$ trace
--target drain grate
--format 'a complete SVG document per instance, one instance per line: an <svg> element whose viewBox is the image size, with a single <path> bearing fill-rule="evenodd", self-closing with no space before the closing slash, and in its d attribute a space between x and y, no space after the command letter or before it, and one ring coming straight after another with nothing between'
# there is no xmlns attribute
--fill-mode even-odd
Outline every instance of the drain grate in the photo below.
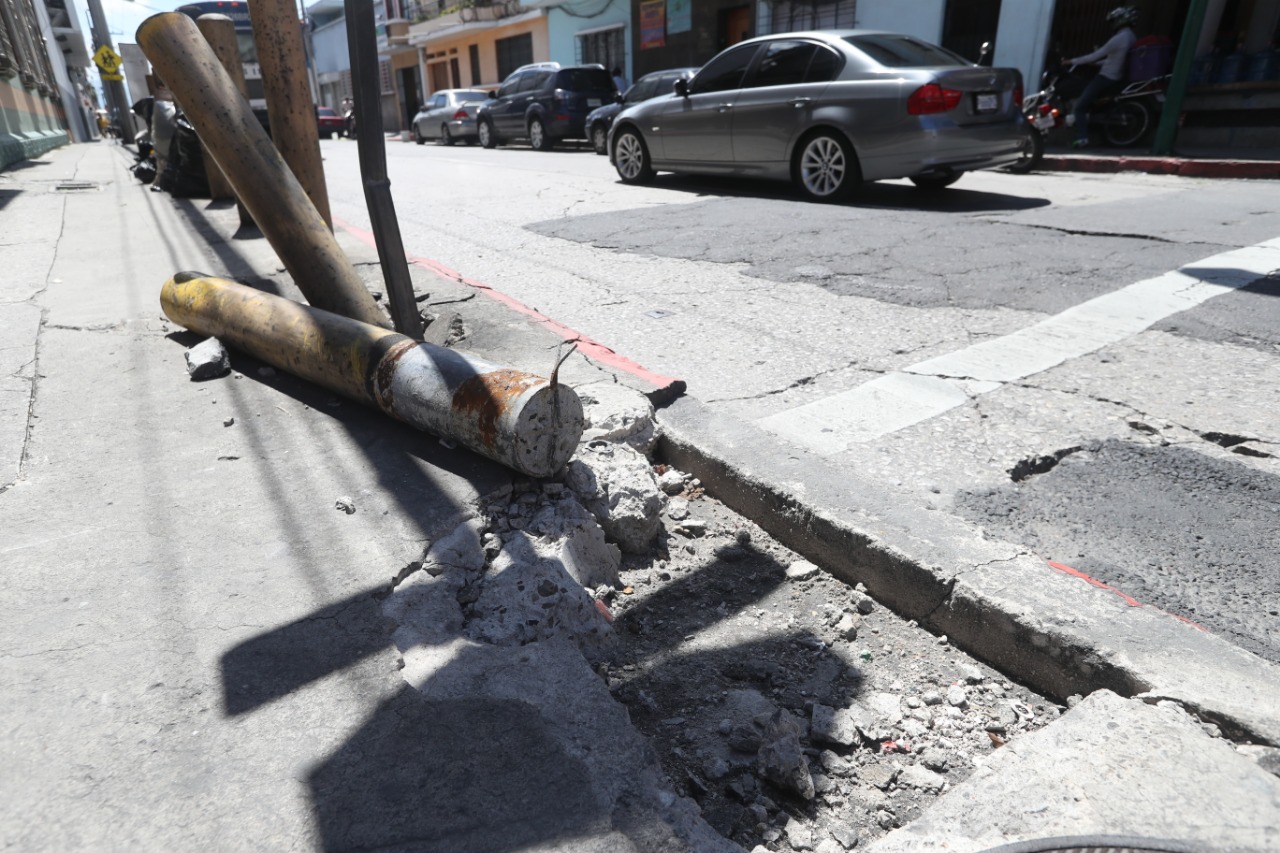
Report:
<svg viewBox="0 0 1280 853"><path fill-rule="evenodd" d="M55 185L54 190L60 192L87 192L99 190L100 186L96 182L78 181L66 181Z"/></svg>

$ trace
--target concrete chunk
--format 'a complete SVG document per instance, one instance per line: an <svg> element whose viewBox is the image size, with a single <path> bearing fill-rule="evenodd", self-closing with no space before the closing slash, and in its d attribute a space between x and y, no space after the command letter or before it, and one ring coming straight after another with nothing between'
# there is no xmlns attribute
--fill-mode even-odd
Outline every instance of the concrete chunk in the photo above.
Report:
<svg viewBox="0 0 1280 853"><path fill-rule="evenodd" d="M1172 704L1153 706L1100 689L1046 728L1024 735L996 751L973 775L939 800L922 818L883 838L869 848L873 853L944 848L958 853L982 851L997 845L1057 836L1120 835L1174 840L1211 850L1273 850L1280 847L1280 782L1222 740L1208 737L1193 718Z"/></svg>

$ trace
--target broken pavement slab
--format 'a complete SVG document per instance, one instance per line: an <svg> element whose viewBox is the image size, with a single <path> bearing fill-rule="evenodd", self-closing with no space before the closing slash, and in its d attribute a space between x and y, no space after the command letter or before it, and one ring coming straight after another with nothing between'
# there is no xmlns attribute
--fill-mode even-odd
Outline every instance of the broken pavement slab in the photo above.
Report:
<svg viewBox="0 0 1280 853"><path fill-rule="evenodd" d="M1206 735L1200 724L1172 703L1150 704L1098 690L1048 727L1022 736L996 751L972 776L939 799L923 817L869 846L870 853L893 853L945 849L954 853L985 851L1002 844L1066 836L1126 836L1189 843L1204 851L1259 851L1280 849L1280 781L1223 740Z"/></svg>

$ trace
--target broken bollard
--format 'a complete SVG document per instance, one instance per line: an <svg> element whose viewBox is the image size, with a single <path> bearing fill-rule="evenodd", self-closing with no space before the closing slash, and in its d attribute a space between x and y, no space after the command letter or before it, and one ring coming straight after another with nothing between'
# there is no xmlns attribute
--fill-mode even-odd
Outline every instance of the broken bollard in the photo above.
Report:
<svg viewBox="0 0 1280 853"><path fill-rule="evenodd" d="M166 317L198 334L213 336L283 370L379 409L408 424L458 442L487 457L533 477L549 477L563 468L575 451L583 430L583 409L577 394L565 385L522 371L500 367L466 354L420 342L391 331L273 295L228 280L185 271L168 280L162 288L161 304Z"/></svg>

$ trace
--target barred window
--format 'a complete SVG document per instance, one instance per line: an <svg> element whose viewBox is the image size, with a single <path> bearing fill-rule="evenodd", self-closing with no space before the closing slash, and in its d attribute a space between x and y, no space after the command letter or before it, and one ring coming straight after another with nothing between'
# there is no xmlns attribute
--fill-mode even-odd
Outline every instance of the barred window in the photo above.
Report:
<svg viewBox="0 0 1280 853"><path fill-rule="evenodd" d="M855 28L857 0L775 0L770 4L772 12L768 34L814 30Z"/></svg>
<svg viewBox="0 0 1280 853"><path fill-rule="evenodd" d="M598 64L609 70L626 67L625 27L618 27L577 36L579 60L582 64Z"/></svg>
<svg viewBox="0 0 1280 853"><path fill-rule="evenodd" d="M532 33L527 33L507 38L496 40L495 44L499 76L499 80L505 80L515 69L533 62L533 56Z"/></svg>

